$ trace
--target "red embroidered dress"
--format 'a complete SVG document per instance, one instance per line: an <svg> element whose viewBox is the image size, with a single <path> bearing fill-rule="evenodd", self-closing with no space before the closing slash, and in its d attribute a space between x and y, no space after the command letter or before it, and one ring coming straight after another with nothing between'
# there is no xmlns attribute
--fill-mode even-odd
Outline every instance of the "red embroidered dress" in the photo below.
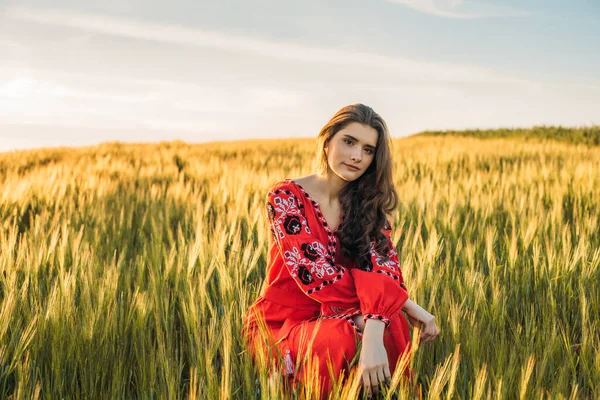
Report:
<svg viewBox="0 0 600 400"><path fill-rule="evenodd" d="M352 316L363 313L365 321L369 318L376 318L385 322L384 341L392 374L400 357L410 344L408 324L400 309L408 298L395 247L390 239L391 227L389 222L383 231L389 242L388 262L375 252L375 240L371 244L371 267L369 271L358 269L354 260L343 257L335 232L328 226L318 203L314 201L301 185L290 179L286 179L270 187L266 200L267 214L270 223L269 254L266 282L263 292L250 308L245 317L243 332L249 342L252 353L256 357L256 340L261 340L256 319L263 317L269 332L268 342L285 357L284 373L296 382L310 379L302 368L295 370L297 359L305 356L309 339L315 334L311 352L319 357L319 374L324 385L322 395L328 394L332 384L327 366L328 361L332 363L336 377L342 372L347 375L349 362L356 354L356 341L361 339L362 333L352 320Z"/></svg>

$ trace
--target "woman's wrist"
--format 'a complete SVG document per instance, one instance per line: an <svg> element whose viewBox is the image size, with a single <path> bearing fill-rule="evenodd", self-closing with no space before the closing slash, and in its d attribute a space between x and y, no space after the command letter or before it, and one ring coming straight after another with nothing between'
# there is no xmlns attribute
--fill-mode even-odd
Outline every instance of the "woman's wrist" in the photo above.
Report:
<svg viewBox="0 0 600 400"><path fill-rule="evenodd" d="M364 330L363 337L383 338L383 334L385 329L385 322L375 319L367 319Z"/></svg>

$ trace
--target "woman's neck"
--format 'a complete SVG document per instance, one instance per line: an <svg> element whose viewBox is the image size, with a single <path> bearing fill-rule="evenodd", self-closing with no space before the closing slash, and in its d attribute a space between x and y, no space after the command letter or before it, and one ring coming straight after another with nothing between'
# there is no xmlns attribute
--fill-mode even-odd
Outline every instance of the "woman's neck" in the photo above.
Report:
<svg viewBox="0 0 600 400"><path fill-rule="evenodd" d="M347 183L347 182L338 176L334 174L330 174L326 176L316 174L313 175L314 183L320 195L321 199L320 203L325 203L326 206L339 205L339 194L341 190Z"/></svg>

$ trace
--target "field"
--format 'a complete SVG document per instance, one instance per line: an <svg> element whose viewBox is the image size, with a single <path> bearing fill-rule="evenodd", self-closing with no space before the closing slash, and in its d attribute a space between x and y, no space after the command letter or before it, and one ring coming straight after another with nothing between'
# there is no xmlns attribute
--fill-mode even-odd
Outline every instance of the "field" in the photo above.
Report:
<svg viewBox="0 0 600 400"><path fill-rule="evenodd" d="M255 371L240 341L242 315L256 297L265 274L268 228L264 202L268 186L286 177L299 177L313 173L314 140L287 140L190 145L178 142L131 145L110 143L88 148L56 149L0 154L0 398L196 399L272 399L281 397L281 385L264 371ZM415 136L394 141L395 183L402 202L392 226L410 296L437 317L441 333L436 342L417 349L412 361L423 398L488 398L600 398L600 147L549 141L445 136ZM401 387L398 398L414 398L417 394ZM349 385L343 396L356 397Z"/></svg>

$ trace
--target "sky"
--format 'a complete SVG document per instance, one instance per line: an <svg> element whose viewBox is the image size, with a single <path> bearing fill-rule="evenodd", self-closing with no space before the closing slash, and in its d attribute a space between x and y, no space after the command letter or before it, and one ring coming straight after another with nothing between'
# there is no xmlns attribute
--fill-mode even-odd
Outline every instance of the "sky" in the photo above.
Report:
<svg viewBox="0 0 600 400"><path fill-rule="evenodd" d="M253 138L316 137L320 129L336 111L347 104L365 103L385 118L393 137L402 137L425 130L512 127L543 125L588 126L600 123L600 0L311 0L295 1L275 0L215 1L193 0L102 0L0 0L0 151L29 148L90 145L109 141L148 142L179 140L192 143Z"/></svg>

